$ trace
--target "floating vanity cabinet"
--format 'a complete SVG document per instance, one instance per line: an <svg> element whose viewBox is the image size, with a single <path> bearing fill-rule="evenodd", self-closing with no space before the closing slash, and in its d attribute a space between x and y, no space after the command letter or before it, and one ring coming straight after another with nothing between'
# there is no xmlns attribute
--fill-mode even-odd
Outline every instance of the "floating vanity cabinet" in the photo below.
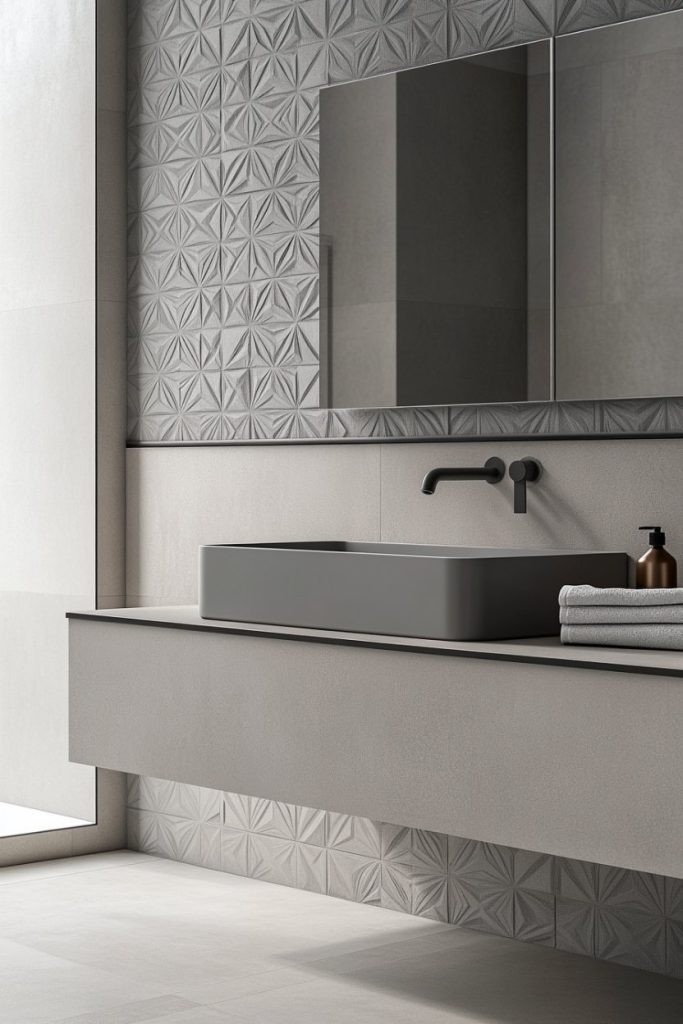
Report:
<svg viewBox="0 0 683 1024"><path fill-rule="evenodd" d="M347 813L502 844L678 877L683 877L683 656L677 653L562 647L553 639L481 643L434 641L206 621L191 607L106 611L70 616L70 756L77 762Z"/></svg>

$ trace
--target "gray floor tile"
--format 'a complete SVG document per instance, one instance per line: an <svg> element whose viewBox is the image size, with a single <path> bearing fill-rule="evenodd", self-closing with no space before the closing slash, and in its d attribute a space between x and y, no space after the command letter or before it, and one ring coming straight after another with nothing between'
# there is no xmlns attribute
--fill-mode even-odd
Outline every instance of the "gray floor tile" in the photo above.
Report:
<svg viewBox="0 0 683 1024"><path fill-rule="evenodd" d="M0 1024L222 1024L383 1024L476 1024L679 1024L683 1017L683 983L672 978L373 907L149 857L137 859L106 856L82 859L87 870L71 871L67 862L58 876L36 871L0 888L0 915L5 933L0 941Z"/></svg>

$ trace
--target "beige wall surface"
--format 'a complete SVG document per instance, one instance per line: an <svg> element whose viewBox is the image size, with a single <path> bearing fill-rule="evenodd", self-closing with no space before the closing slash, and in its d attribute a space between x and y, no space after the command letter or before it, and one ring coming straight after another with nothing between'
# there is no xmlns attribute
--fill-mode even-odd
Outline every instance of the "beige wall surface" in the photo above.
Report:
<svg viewBox="0 0 683 1024"><path fill-rule="evenodd" d="M622 550L637 558L647 547L647 537L636 528L653 521L666 527L669 549L683 561L683 473L677 471L683 449L682 439L644 440L317 445L147 449L128 450L127 592L129 605L191 603L197 600L197 548L202 543L326 539L510 546L530 546ZM432 497L420 492L421 476L434 465L480 465L494 453L508 462L531 454L543 464L543 478L529 490L528 514L515 516L512 511L512 483L508 478L495 487L478 482L442 483Z"/></svg>

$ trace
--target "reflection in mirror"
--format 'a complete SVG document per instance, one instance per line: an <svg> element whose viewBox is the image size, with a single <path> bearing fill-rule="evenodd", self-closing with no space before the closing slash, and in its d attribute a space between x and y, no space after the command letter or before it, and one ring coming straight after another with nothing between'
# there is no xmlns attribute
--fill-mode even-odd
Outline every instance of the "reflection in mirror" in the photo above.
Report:
<svg viewBox="0 0 683 1024"><path fill-rule="evenodd" d="M336 407L427 405L551 398L550 87L550 43L545 41L321 90L321 404Z"/></svg>
<svg viewBox="0 0 683 1024"><path fill-rule="evenodd" d="M683 112L683 13L676 12L560 38L556 41L556 381L558 399L683 395Z"/></svg>

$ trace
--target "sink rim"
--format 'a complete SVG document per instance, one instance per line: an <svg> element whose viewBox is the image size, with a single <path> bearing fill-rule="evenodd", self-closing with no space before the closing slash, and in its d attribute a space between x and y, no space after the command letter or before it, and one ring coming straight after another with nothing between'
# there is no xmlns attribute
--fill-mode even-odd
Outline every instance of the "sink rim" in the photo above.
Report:
<svg viewBox="0 0 683 1024"><path fill-rule="evenodd" d="M513 548L472 545L443 545L419 543L367 541L312 540L308 541L288 541L211 543L200 545L200 550L221 549L284 552L329 555L356 555L413 559L486 560L513 560L517 558L554 557L600 555L620 555L628 557L628 552L616 549Z"/></svg>

